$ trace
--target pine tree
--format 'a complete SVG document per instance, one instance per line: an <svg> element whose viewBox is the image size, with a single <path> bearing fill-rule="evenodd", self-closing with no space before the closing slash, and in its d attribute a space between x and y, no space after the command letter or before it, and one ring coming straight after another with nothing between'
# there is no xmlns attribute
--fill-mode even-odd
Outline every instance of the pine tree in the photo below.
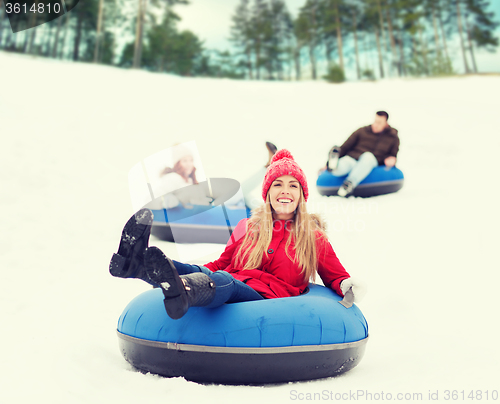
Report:
<svg viewBox="0 0 500 404"><path fill-rule="evenodd" d="M6 19L6 13L3 7L0 7L0 48L2 47L3 41L4 19L5 21Z"/></svg>
<svg viewBox="0 0 500 404"><path fill-rule="evenodd" d="M285 8L286 11L283 16L282 21L282 26L284 37L283 47L284 61L283 63L288 65L288 72L287 76L288 80L291 80L293 61L294 45L295 41L294 30L293 19L289 11Z"/></svg>
<svg viewBox="0 0 500 404"><path fill-rule="evenodd" d="M313 80L317 78L316 51L321 35L321 29L318 20L319 3L318 0L307 0L306 4L301 8L295 23L295 32L298 42L303 43L308 46L309 54L309 58L311 65L311 72Z"/></svg>
<svg viewBox="0 0 500 404"><path fill-rule="evenodd" d="M113 64L114 61L116 36L120 34L118 30L118 26L125 21L124 16L122 13L121 4L116 0L103 0L102 22L100 35L96 31L94 49L94 62L108 64ZM96 48L97 50L97 59L96 56Z"/></svg>
<svg viewBox="0 0 500 404"><path fill-rule="evenodd" d="M437 56L438 63L442 63L443 56L442 53L440 37L438 29L438 23L436 5L435 1L431 0L426 0L425 7L428 12L427 17L431 19L434 38L434 43L435 49Z"/></svg>
<svg viewBox="0 0 500 404"><path fill-rule="evenodd" d="M436 2L435 0L425 0L423 4L423 17L426 19L431 32L433 40L419 41L424 44L427 43L430 45L434 42L434 47L428 51L428 58L430 60L425 62L425 73L432 75L448 74L452 73L452 67L447 56L447 51L443 46L446 42L446 38L441 39L439 29L440 1ZM423 54L423 58L427 58L427 52ZM427 47L423 47L424 51Z"/></svg>
<svg viewBox="0 0 500 404"><path fill-rule="evenodd" d="M484 48L491 52L495 52L498 45L498 38L494 36L495 29L499 26L498 22L494 21L494 14L486 11L489 5L489 1L485 0L466 0L465 5L466 14L465 21L469 50L473 64L474 70L476 73L478 70L474 53L474 44L479 48ZM469 24L469 17L471 21Z"/></svg>
<svg viewBox="0 0 500 404"><path fill-rule="evenodd" d="M397 54L396 41L394 33L394 27L393 20L398 19L398 10L397 6L398 4L398 0L385 0L383 4L386 19L391 52L391 68L397 65L397 71L399 76L403 75L402 74L400 63L398 61L400 57L398 58Z"/></svg>
<svg viewBox="0 0 500 404"><path fill-rule="evenodd" d="M236 9L235 13L232 17L232 21L230 41L240 50L240 54L244 55L245 61L244 63L247 70L248 77L252 80L254 77L253 72L252 49L252 35L253 33L251 21L251 15L249 5L250 0L240 0L240 2Z"/></svg>
<svg viewBox="0 0 500 404"><path fill-rule="evenodd" d="M445 28L445 22L443 17L443 13L445 13L450 10L451 4L451 0L437 0L435 6L436 4L436 11L442 38L444 54L445 56L445 63L451 66L451 60L448 49L447 40L447 34Z"/></svg>
<svg viewBox="0 0 500 404"><path fill-rule="evenodd" d="M134 47L133 61L132 68L140 68L141 64L143 44L143 39L145 28L144 26L147 14L147 0L138 0L138 7L136 23L136 27ZM160 5L164 5L168 8L170 8L177 4L189 4L188 0L153 0L152 5L156 6ZM163 3L158 3L161 1Z"/></svg>
<svg viewBox="0 0 500 404"><path fill-rule="evenodd" d="M141 58L143 66L149 70L161 72L166 72L173 71L177 51L175 42L178 34L176 24L179 19L179 16L167 9L165 12L163 20L160 24L156 24L149 29L146 34L147 40L147 45ZM127 48L127 57L131 48ZM135 60L132 59L132 66Z"/></svg>
<svg viewBox="0 0 500 404"><path fill-rule="evenodd" d="M144 69L159 72L166 72L186 76L193 76L202 70L206 74L209 67L202 43L198 37L190 31L186 30L179 32L177 26L180 17L169 8L166 8L161 23L152 25L145 33L145 44L143 51L141 64ZM121 66L127 67L132 65L135 43L129 43L124 49L120 63Z"/></svg>
<svg viewBox="0 0 500 404"><path fill-rule="evenodd" d="M285 59L286 47L291 35L291 17L283 0L270 0L269 7L269 15L268 13L269 22L268 26L269 28L265 50L269 76L271 79L274 78L274 73L277 73L278 79L283 80L283 64Z"/></svg>
<svg viewBox="0 0 500 404"><path fill-rule="evenodd" d="M295 61L294 56L297 42L295 38L294 31L294 23L291 15L289 13L286 22L286 42L284 50L286 59L286 64L288 65L287 74L287 79L292 81L292 72L295 65Z"/></svg>
<svg viewBox="0 0 500 404"><path fill-rule="evenodd" d="M409 73L415 75L429 74L429 65L427 55L427 50L426 41L424 37L424 20L423 22L424 10L420 0L400 0L399 7L399 15L401 23L400 27L401 37L400 51L401 63L401 67L403 74ZM410 51L406 56L406 49Z"/></svg>
<svg viewBox="0 0 500 404"><path fill-rule="evenodd" d="M299 16L296 19L292 21L293 25L293 30L295 41L295 43L291 50L293 60L295 68L295 78L297 81L301 79L302 74L301 69L301 61L302 49L306 44L306 39L303 34L303 27L304 19Z"/></svg>
<svg viewBox="0 0 500 404"><path fill-rule="evenodd" d="M320 32L320 36L319 41L323 47L325 52L325 56L328 66L332 65L332 55L336 47L336 32L334 20L332 16L332 10L328 6L329 0L321 0L318 4L318 11L317 15Z"/></svg>
<svg viewBox="0 0 500 404"><path fill-rule="evenodd" d="M50 54L52 58L56 58L58 45L59 45L59 40L60 32L61 30L64 17L62 16L58 18L57 18L55 38L54 39Z"/></svg>
<svg viewBox="0 0 500 404"><path fill-rule="evenodd" d="M352 19L351 17L352 25L352 30L354 45L355 58L356 66L356 71L358 80L362 79L361 78L361 72L359 56L358 37L358 30L360 29L359 24L359 16L361 11L359 3L355 2L349 3Z"/></svg>
<svg viewBox="0 0 500 404"><path fill-rule="evenodd" d="M99 57L99 52L101 44L102 38L103 24L104 0L99 0L98 11L97 23L96 34L95 44L94 51L94 55L93 62L97 64Z"/></svg>
<svg viewBox="0 0 500 404"><path fill-rule="evenodd" d="M59 51L58 52L58 58L64 58L64 54L66 46L66 41L68 37L68 33L70 24L71 17L70 19L70 13L66 13L64 17L63 18L65 19L64 24L64 30L63 37L61 41L61 46Z"/></svg>
<svg viewBox="0 0 500 404"><path fill-rule="evenodd" d="M464 65L465 73L470 73L470 69L468 64L463 36L463 32L462 11L462 1L460 0L455 0L456 10L457 22L458 32L460 43L462 54Z"/></svg>
<svg viewBox="0 0 500 404"><path fill-rule="evenodd" d="M203 50L202 44L198 37L195 34L188 30L184 30L175 36L175 55L173 72L182 76L192 76L196 74L197 66Z"/></svg>
<svg viewBox="0 0 500 404"><path fill-rule="evenodd" d="M88 42L87 34L95 32L97 19L98 7L97 0L87 0L84 2L80 2L78 6L73 9L69 16L76 22L76 31L74 36L73 51L73 55L72 57L74 61L78 61L82 57L81 52L82 43ZM88 53L84 56L84 60L88 60Z"/></svg>
<svg viewBox="0 0 500 404"><path fill-rule="evenodd" d="M375 38L376 45L378 57L379 71L380 78L384 78L385 74L383 59L382 45L381 42L380 17L377 7L377 4L373 0L365 1L364 11L361 18L360 25L365 33L365 35L369 35L373 34Z"/></svg>
<svg viewBox="0 0 500 404"><path fill-rule="evenodd" d="M269 38L270 33L269 8L268 4L263 0L255 0L252 9L251 22L252 30L251 34L253 51L255 58L256 79L257 77L258 81L261 77L261 68L266 65L265 50L266 42Z"/></svg>
<svg viewBox="0 0 500 404"><path fill-rule="evenodd" d="M323 0L320 4L320 15L319 19L322 31L322 38L326 48L326 53L328 64L331 65L331 52L333 49L332 43L329 41L334 38L336 42L336 48L338 52L338 64L341 70L345 70L344 61L344 35L346 35L346 28L350 23L349 18L351 15L352 9L347 5L345 0Z"/></svg>
<svg viewBox="0 0 500 404"><path fill-rule="evenodd" d="M147 0L138 0L138 10L137 14L136 27L134 49L132 68L140 68L141 66L142 53L143 43L143 39L144 23L146 12L147 4Z"/></svg>

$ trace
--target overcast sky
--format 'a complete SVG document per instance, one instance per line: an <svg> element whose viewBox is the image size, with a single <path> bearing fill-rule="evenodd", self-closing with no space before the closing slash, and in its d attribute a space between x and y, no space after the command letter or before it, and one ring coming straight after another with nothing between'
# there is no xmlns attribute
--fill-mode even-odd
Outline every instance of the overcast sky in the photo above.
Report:
<svg viewBox="0 0 500 404"><path fill-rule="evenodd" d="M174 11L181 16L182 20L179 24L180 29L188 29L197 34L200 38L205 40L205 46L208 48L216 48L222 50L230 46L227 40L230 34L231 18L235 12L237 6L241 0L190 0L190 4L186 6L176 6ZM295 16L300 8L307 0L285 0L288 10Z"/></svg>

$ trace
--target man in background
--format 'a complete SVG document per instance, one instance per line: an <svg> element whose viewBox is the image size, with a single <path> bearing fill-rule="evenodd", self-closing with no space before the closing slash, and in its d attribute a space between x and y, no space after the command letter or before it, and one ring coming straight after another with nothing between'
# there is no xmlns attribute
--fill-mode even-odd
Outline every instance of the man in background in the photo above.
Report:
<svg viewBox="0 0 500 404"><path fill-rule="evenodd" d="M384 111L377 111L374 122L370 125L362 127L355 131L340 147L334 146L330 151L326 169L336 176L344 176L349 174L337 192L339 196L345 197L352 193L355 188L373 169L379 165L384 165L390 168L395 165L400 143L397 130L389 125L387 121L389 117L388 113Z"/></svg>

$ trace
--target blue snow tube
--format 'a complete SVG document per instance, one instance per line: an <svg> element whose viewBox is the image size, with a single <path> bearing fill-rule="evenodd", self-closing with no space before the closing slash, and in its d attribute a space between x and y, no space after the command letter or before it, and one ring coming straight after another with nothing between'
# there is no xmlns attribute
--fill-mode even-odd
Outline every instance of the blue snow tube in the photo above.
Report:
<svg viewBox="0 0 500 404"><path fill-rule="evenodd" d="M369 197L396 192L403 187L404 178L402 171L395 167L389 169L382 165L374 168L370 174L355 188L352 195L362 197ZM336 195L339 188L348 176L334 176L330 171L323 171L318 177L316 185L320 194L327 196Z"/></svg>
<svg viewBox="0 0 500 404"><path fill-rule="evenodd" d="M250 209L246 207L242 200L237 204L226 203L234 197L240 188L239 182L229 178L210 178L209 180L177 189L168 194L160 196L147 207L153 211L154 217L151 233L162 240L180 243L217 243L226 244L233 230L241 220L250 217ZM180 200L189 200L196 199L202 196L213 198L212 202L204 205L189 204L183 205L180 202L178 206L166 209L162 209L164 198L174 197Z"/></svg>
<svg viewBox="0 0 500 404"><path fill-rule="evenodd" d="M179 243L215 243L226 244L229 239L232 232L240 220L250 217L250 209L242 205L226 206L228 205L211 207L207 211L207 206L193 205L188 208L180 206L166 210L152 210L154 217L151 233L155 236L162 240Z"/></svg>
<svg viewBox="0 0 500 404"><path fill-rule="evenodd" d="M356 366L363 356L368 336L368 325L357 305L347 308L338 303L342 298L330 289L323 286L311 284L307 293L299 296L229 304L217 308L193 307L179 320L171 320L165 312L162 291L158 289L148 290L132 300L123 312L118 322L119 345L125 359L138 369L168 377L183 377L188 380L205 383L240 384L252 385L316 379L339 375Z"/></svg>

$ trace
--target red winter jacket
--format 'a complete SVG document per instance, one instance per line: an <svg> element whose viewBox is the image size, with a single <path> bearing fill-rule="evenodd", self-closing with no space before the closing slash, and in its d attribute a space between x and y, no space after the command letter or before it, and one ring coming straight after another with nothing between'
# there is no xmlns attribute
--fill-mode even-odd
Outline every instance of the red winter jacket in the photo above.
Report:
<svg viewBox="0 0 500 404"><path fill-rule="evenodd" d="M223 270L231 273L234 278L245 283L266 298L277 298L301 295L308 285L297 263L292 262L285 253L285 246L290 233L284 220L274 220L272 240L259 268L245 270L241 267L236 266L235 260L247 229L247 219L243 219L238 224L233 233L235 241L231 238L220 258L205 265L211 271ZM340 283L350 277L338 259L329 241L323 237L317 237L317 250L318 264L317 271L323 281L324 285L331 288L341 296ZM289 249L289 255L294 257L294 243L292 239Z"/></svg>

